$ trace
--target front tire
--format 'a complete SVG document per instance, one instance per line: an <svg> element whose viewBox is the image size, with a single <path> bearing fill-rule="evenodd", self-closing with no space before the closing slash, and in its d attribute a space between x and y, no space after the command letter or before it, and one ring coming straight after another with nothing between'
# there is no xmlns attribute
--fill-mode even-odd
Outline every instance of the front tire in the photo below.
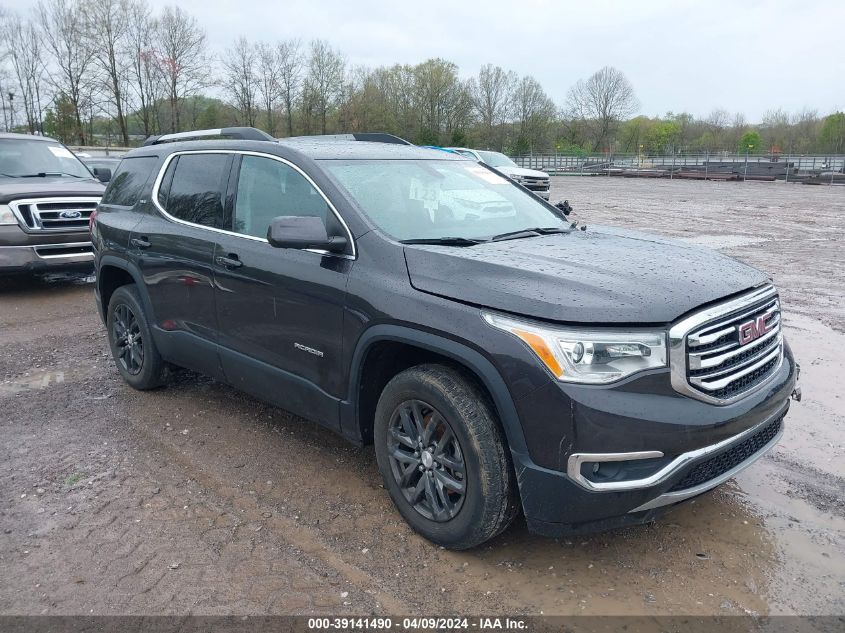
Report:
<svg viewBox="0 0 845 633"><path fill-rule="evenodd" d="M135 285L124 285L115 290L110 299L107 311L107 328L109 344L115 364L120 374L129 385L138 390L148 390L164 385L167 369L166 364L161 357L153 340L151 331Z"/></svg>
<svg viewBox="0 0 845 633"><path fill-rule="evenodd" d="M380 471L389 494L403 517L415 531L436 544L452 549L466 549L479 545L503 531L511 522L518 511L515 479L505 439L492 407L479 387L457 370L441 365L421 365L404 371L393 378L384 389L377 405L374 428L375 451Z"/></svg>

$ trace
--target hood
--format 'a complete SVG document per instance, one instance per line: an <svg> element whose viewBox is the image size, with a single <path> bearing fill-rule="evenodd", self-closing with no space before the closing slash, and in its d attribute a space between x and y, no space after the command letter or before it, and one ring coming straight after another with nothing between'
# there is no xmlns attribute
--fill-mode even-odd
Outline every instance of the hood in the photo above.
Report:
<svg viewBox="0 0 845 633"><path fill-rule="evenodd" d="M518 176L540 178L549 178L548 174L544 172L536 170L528 169L516 166L508 165L496 168L503 173L509 176Z"/></svg>
<svg viewBox="0 0 845 633"><path fill-rule="evenodd" d="M693 309L769 281L764 273L712 250L643 234L599 227L585 231L489 243L468 247L457 247L418 245L404 247L411 286L421 291L489 308L546 320L575 323L661 324L671 322Z"/></svg>
<svg viewBox="0 0 845 633"><path fill-rule="evenodd" d="M10 178L0 177L0 205L18 199L48 197L101 196L105 189L104 185L94 178L84 179L69 177L23 178Z"/></svg>

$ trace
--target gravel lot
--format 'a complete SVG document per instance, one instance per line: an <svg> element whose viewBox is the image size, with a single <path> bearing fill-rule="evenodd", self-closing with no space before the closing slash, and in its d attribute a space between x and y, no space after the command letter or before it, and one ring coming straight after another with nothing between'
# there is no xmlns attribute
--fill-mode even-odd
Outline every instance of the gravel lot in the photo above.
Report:
<svg viewBox="0 0 845 633"><path fill-rule="evenodd" d="M329 432L207 379L184 373L168 389L137 393L123 383L110 361L103 327L95 313L91 281L81 276L0 280L0 614L322 614L702 614L845 614L845 381L845 188L759 183L729 183L556 177L552 200L569 198L579 222L630 226L712 246L770 272L782 290L787 333L802 367L804 402L793 406L784 438L775 451L725 486L671 512L654 525L562 541L533 537L520 522L485 548L459 554L441 550L413 534L396 513L380 484L372 448L356 449Z"/></svg>

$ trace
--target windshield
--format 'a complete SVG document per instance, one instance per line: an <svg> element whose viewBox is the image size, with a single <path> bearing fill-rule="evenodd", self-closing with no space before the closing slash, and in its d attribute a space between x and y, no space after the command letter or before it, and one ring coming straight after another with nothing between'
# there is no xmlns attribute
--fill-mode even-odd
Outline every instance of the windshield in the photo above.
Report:
<svg viewBox="0 0 845 633"><path fill-rule="evenodd" d="M339 182L367 215L380 229L400 241L449 237L473 240L485 240L497 235L539 227L566 229L569 225L562 216L507 179L474 162L450 160L326 160L322 164Z"/></svg>
<svg viewBox="0 0 845 633"><path fill-rule="evenodd" d="M506 166L516 166L516 163L502 153L489 151L477 151L485 163L495 168Z"/></svg>
<svg viewBox="0 0 845 633"><path fill-rule="evenodd" d="M66 175L82 178L92 178L91 174L83 164L65 147L59 143L40 140L20 139L16 138L12 139L0 139L0 175L7 177L36 177L44 175Z"/></svg>

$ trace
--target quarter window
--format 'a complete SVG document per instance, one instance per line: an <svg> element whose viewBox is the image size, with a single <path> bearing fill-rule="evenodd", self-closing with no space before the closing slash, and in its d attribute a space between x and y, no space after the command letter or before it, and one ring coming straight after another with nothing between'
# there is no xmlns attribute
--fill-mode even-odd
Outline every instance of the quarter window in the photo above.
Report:
<svg viewBox="0 0 845 633"><path fill-rule="evenodd" d="M158 201L162 208L167 209L168 199L169 194L174 172L178 161L178 156L170 162L158 189L157 196Z"/></svg>
<svg viewBox="0 0 845 633"><path fill-rule="evenodd" d="M125 158L121 161L102 198L101 203L122 206L134 206L142 194L145 185L158 159L156 156L142 156L144 157Z"/></svg>
<svg viewBox="0 0 845 633"><path fill-rule="evenodd" d="M243 155L241 164L231 226L233 231L255 237L266 237L268 228L273 219L280 216L303 216L320 217L325 224L329 209L327 203L307 179L294 169L286 164L272 159L249 155Z"/></svg>
<svg viewBox="0 0 845 633"><path fill-rule="evenodd" d="M183 154L178 157L166 196L166 202L163 206L168 214L184 221L214 228L222 228L223 220L223 196L228 176L231 157L227 154ZM169 180L166 172L163 184ZM158 193L160 204L162 191Z"/></svg>

